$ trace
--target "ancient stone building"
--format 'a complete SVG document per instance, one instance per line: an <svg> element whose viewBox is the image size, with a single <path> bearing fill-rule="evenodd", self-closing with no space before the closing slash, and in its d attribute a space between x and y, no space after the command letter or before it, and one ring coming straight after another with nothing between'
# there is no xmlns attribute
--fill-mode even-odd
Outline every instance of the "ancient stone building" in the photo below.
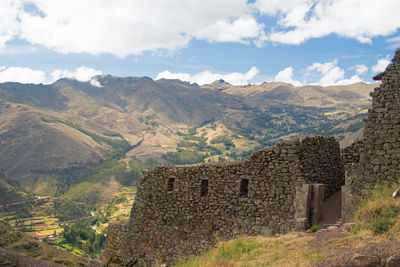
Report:
<svg viewBox="0 0 400 267"><path fill-rule="evenodd" d="M364 138L351 153L360 155L358 164L354 159L354 164L348 165L345 181L345 185L342 190L342 220L347 221L351 220L354 210L357 206L360 199L364 198L374 186L394 177L398 177L400 173L400 50L397 50L391 64L387 68L385 72L373 77L377 80L381 80L381 84L370 93L372 97L372 107L368 112L368 117L364 119Z"/></svg>
<svg viewBox="0 0 400 267"><path fill-rule="evenodd" d="M129 223L125 225L111 225L108 230L106 246L103 257L104 264L110 261L127 265L137 263L174 262L178 257L199 254L215 244L218 240L231 238L243 234L259 234L266 230L281 233L296 229L305 229L308 225L317 223L321 216L322 200L339 191L344 182L344 174L339 146L333 137L314 136L297 139L255 152L247 161L176 167L159 167L152 171L145 172L140 184L132 209Z"/></svg>

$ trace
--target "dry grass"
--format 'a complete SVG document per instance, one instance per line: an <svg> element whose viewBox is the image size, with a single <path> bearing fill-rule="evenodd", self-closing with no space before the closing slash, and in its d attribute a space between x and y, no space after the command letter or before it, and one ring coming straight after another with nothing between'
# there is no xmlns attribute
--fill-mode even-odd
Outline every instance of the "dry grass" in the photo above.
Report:
<svg viewBox="0 0 400 267"><path fill-rule="evenodd" d="M187 262L181 262L176 265L179 267L187 266L188 267L200 266L204 267L221 266L221 267L240 266L308 266L323 257L319 249L312 249L307 245L314 237L310 235L299 235L294 233L275 237L258 236L254 237L245 237L230 241L220 243L218 247L214 249L202 256L190 258Z"/></svg>
<svg viewBox="0 0 400 267"><path fill-rule="evenodd" d="M354 232L365 229L371 230L376 234L382 234L396 236L400 236L400 199L398 198L393 199L391 195L398 188L400 188L400 183L388 182L387 183L373 190L368 198L360 207L356 213L355 216L356 227L354 228Z"/></svg>
<svg viewBox="0 0 400 267"><path fill-rule="evenodd" d="M333 245L336 248L346 248L350 249L363 247L372 244L383 242L387 239L385 236L381 235L375 235L372 231L368 230L362 230L360 231L356 231L358 232L345 236L345 237L334 240Z"/></svg>

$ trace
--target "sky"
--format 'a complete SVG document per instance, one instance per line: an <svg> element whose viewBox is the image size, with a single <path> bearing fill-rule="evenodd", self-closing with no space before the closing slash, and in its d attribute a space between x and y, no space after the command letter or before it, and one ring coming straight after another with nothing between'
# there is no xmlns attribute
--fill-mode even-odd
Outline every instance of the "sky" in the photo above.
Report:
<svg viewBox="0 0 400 267"><path fill-rule="evenodd" d="M63 77L89 82L94 86L102 86L93 76L105 74L122 77L128 76L175 79L179 79L202 85L221 79L235 85L242 85L275 81L291 83L296 86L311 84L326 86L350 84L358 82L373 83L372 76L384 71L395 51L400 45L400 0L174 0L0 0L0 82L14 81L24 83L38 83L49 84Z"/></svg>

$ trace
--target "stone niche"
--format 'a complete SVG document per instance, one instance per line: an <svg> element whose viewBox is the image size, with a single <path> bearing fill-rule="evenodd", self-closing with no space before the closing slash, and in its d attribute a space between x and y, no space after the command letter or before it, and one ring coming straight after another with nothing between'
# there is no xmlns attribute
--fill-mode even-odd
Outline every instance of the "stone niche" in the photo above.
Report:
<svg viewBox="0 0 400 267"><path fill-rule="evenodd" d="M242 234L255 235L266 231L270 232L283 233L300 228L305 229L308 225L317 223L320 216L321 204L324 199L339 191L344 182L344 174L339 145L333 137L310 136L280 143L275 146L257 151L245 161L188 166L158 167L153 171L144 171L131 212L129 223L125 225L113 225L109 227L103 259L103 263L112 262L128 265L133 263L142 264L170 263L181 257L200 254L216 244L218 240L229 239Z"/></svg>

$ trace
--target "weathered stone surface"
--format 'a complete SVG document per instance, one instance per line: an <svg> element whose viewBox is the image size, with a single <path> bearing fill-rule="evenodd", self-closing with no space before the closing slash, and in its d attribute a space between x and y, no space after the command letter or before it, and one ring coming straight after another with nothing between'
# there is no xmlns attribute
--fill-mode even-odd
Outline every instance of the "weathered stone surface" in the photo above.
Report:
<svg viewBox="0 0 400 267"><path fill-rule="evenodd" d="M348 264L349 266L358 267L375 267L380 265L380 262L377 256L369 255L364 255L356 253L353 256L349 262Z"/></svg>
<svg viewBox="0 0 400 267"><path fill-rule="evenodd" d="M399 123L400 115L400 50L397 50L391 64L387 67L386 71L379 76L382 82L378 88L376 88L372 94L372 108L368 110L368 117L364 119L364 136L362 141L356 143L342 151L342 156L345 168L347 172L345 180L345 193L342 194L342 221L346 222L351 220L351 216L358 204L360 200L366 197L371 189L380 184L400 174L400 166L399 162L400 156L400 127Z"/></svg>
<svg viewBox="0 0 400 267"><path fill-rule="evenodd" d="M397 264L399 259L399 255L400 247L400 242L396 240L388 240L388 241L367 246L353 249L350 248L330 255L327 257L315 263L312 267L318 267L335 266L339 267L354 266L369 266L373 267L382 266L400 266L400 265L388 265L392 263Z"/></svg>
<svg viewBox="0 0 400 267"><path fill-rule="evenodd" d="M302 223L302 229L308 226L309 213L307 204L310 196L302 197L302 192L314 184L325 184L316 188L319 197L315 204L317 208L324 197L328 197L339 190L344 183L344 173L338 142L332 137L313 136L297 139L255 152L247 161L176 167L159 167L152 171L145 172L138 188L136 198L132 208L129 225L111 225L108 230L106 247L102 262L117 262L123 265L136 260L147 261L153 263L170 263L181 257L202 253L221 239L229 239L242 234L252 235L261 233L266 229L276 233L284 233L294 229L299 225L298 218L306 218Z"/></svg>
<svg viewBox="0 0 400 267"><path fill-rule="evenodd" d="M396 267L400 266L400 254L396 254L398 255L394 255L390 257L386 260L386 265L384 266L389 267Z"/></svg>

